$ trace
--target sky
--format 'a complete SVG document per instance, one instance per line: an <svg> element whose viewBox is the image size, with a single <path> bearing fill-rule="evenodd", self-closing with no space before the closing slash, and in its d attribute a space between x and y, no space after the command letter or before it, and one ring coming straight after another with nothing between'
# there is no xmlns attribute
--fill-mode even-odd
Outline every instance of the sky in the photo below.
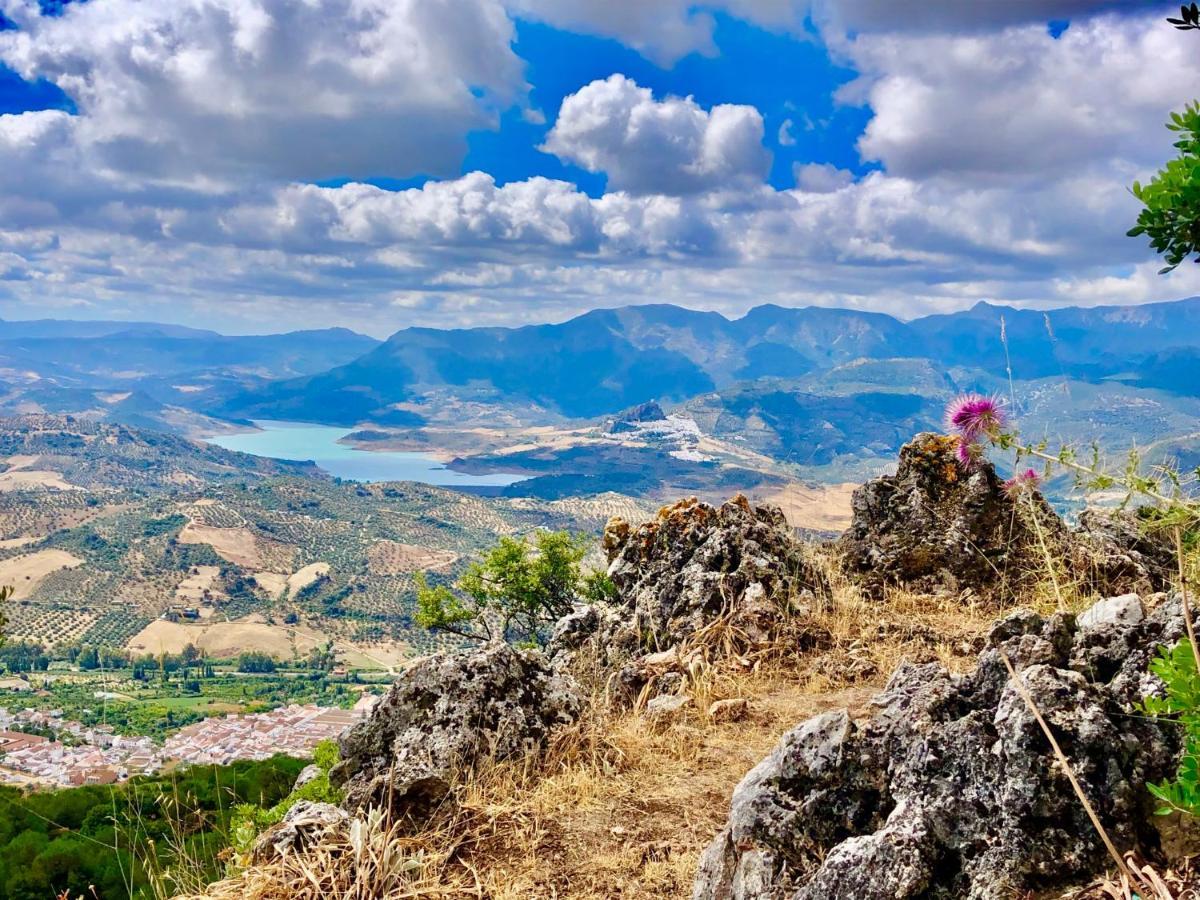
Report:
<svg viewBox="0 0 1200 900"><path fill-rule="evenodd" d="M1166 117L1200 94L1200 32L1179 32L1164 21L1178 4L1123 0L313 0L0 0L0 318L106 318L175 322L246 334L338 325L381 336L411 325L450 327L560 321L593 308L662 301L736 316L761 303L869 308L905 318L969 307L982 300L1025 306L1133 304L1200 294L1200 266L1185 264L1167 277L1143 240L1125 237L1138 213L1128 185L1147 178L1173 153Z"/></svg>

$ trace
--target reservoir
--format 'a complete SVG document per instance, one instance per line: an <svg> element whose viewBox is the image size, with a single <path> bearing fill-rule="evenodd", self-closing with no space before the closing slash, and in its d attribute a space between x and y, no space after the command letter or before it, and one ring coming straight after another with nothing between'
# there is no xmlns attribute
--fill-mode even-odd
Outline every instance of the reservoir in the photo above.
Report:
<svg viewBox="0 0 1200 900"><path fill-rule="evenodd" d="M410 481L445 487L470 488L501 487L523 480L524 476L500 473L473 475L451 471L439 460L422 452L371 451L359 450L337 442L350 432L340 427L256 419L253 424L260 430L255 432L215 436L205 439L210 443L226 449L281 460L311 461L330 474L343 479L363 482Z"/></svg>

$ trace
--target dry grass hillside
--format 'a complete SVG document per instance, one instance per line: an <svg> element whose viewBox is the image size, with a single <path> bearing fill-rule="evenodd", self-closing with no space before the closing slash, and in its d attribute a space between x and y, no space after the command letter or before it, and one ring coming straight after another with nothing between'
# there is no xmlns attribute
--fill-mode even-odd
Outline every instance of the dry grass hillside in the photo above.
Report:
<svg viewBox="0 0 1200 900"><path fill-rule="evenodd" d="M511 900L574 898L581 900L660 900L689 897L700 854L724 822L734 786L798 722L823 711L844 707L860 718L901 660L939 661L955 671L972 667L987 630L1008 607L890 592L882 602L865 599L854 586L836 577L832 599L800 627L823 636L816 650L794 653L796 631L750 653L731 653L718 627L705 635L700 660L687 674L692 704L674 717L654 721L640 701L631 708L606 702L604 681L597 681L592 709L578 725L562 731L541 760L487 766L459 788L460 804L431 818L414 832L377 821L362 836L363 844L328 843L314 853L250 867L196 895L221 900L324 900L336 897L481 897ZM1030 604L1049 612L1055 605L1048 591Z"/></svg>

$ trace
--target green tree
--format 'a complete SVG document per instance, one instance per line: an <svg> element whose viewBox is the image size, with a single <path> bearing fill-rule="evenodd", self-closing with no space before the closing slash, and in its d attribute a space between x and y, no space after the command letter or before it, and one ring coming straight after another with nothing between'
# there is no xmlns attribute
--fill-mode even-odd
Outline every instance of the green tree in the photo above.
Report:
<svg viewBox="0 0 1200 900"><path fill-rule="evenodd" d="M0 608L0 646L4 643L6 636L5 632L8 624L8 620L4 612L3 608ZM10 586L0 586L0 605L6 603L12 596L14 589Z"/></svg>
<svg viewBox="0 0 1200 900"><path fill-rule="evenodd" d="M1147 236L1153 249L1168 262L1159 274L1167 273L1192 256L1200 263L1200 102L1193 101L1180 112L1173 112L1166 127L1180 136L1174 145L1180 155L1166 163L1147 184L1133 183L1132 192L1143 205L1135 227L1128 232L1129 236Z"/></svg>
<svg viewBox="0 0 1200 900"><path fill-rule="evenodd" d="M585 576L580 567L587 550L588 537L567 532L539 531L532 541L505 536L480 559L470 564L453 588L443 584L431 585L423 572L416 575L418 609L415 619L419 625L482 641L501 640L520 642L541 643L549 626L571 610L580 599L600 599L608 593L596 572Z"/></svg>

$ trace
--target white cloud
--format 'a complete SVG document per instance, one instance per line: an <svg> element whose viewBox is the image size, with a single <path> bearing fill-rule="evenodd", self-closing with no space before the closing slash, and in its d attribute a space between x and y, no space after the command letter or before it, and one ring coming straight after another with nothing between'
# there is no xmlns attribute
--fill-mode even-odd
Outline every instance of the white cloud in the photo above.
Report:
<svg viewBox="0 0 1200 900"><path fill-rule="evenodd" d="M496 107L512 104L524 92L523 65L512 51L513 27L498 0L181 0L149 3L138 0L98 0L68 6L62 16L41 16L34 0L0 0L0 6L21 28L0 33L0 59L28 79L46 78L70 95L82 113L78 135L103 166L137 177L194 184L207 176L316 179L343 176L454 174L465 152L465 132L493 123Z"/></svg>
<svg viewBox="0 0 1200 900"><path fill-rule="evenodd" d="M1188 97L1170 86L1200 83L1200 55L1194 35L1176 32L1154 16L1135 19L1104 17L1078 22L1056 41L1040 26L1016 27L984 35L865 35L840 47L863 74L843 95L869 104L875 114L859 144L864 157L882 162L890 173L914 177L944 175L949 172L1018 180L1049 179L1095 160L1121 159L1144 165L1167 157L1171 141L1163 125L1170 110Z"/></svg>
<svg viewBox="0 0 1200 900"><path fill-rule="evenodd" d="M854 180L854 174L848 170L841 169L829 163L796 163L793 167L794 178L797 188L809 192L824 193L834 191L851 184Z"/></svg>
<svg viewBox="0 0 1200 900"><path fill-rule="evenodd" d="M808 9L808 0L717 0L713 2L697 3L692 0L628 0L624 2L609 0L505 0L514 15L543 22L562 29L613 38L635 49L661 65L668 66L689 53L714 54L716 49L713 39L716 12L724 12L766 28L781 30L797 30L801 28Z"/></svg>
<svg viewBox="0 0 1200 900"><path fill-rule="evenodd" d="M591 83L564 99L555 124L542 149L589 171L607 173L609 188L638 193L682 194L757 184L763 180L770 165L770 155L763 145L764 128L762 116L753 106L719 105L706 112L691 97L654 100L650 91L620 74Z"/></svg>
<svg viewBox="0 0 1200 900"><path fill-rule="evenodd" d="M1051 20L1074 20L1102 12L1130 8L1129 0L814 0L812 14L828 29L862 32L984 31L1015 24L1037 23L1043 27Z"/></svg>
<svg viewBox="0 0 1200 900"><path fill-rule="evenodd" d="M794 125L793 121L789 118L784 120L778 131L777 140L780 145L786 147L795 146L797 142L792 132Z"/></svg>
<svg viewBox="0 0 1200 900"><path fill-rule="evenodd" d="M356 183L333 189L292 182L293 175L344 158L368 170L386 162L389 176L419 169L437 147L444 171L457 171L461 137L503 102L527 109L520 65L508 45L512 27L484 0L466 0L486 21L444 24L449 2L379 4L379 0L180 0L175 5L93 0L58 21L36 19L30 30L0 34L0 55L63 84L79 102L80 116L53 111L0 117L0 312L87 308L95 313L240 324L255 331L291 324L351 324L383 334L403 323L460 324L558 319L587 308L656 299L735 313L759 302L843 304L907 314L995 299L1031 304L1161 299L1198 290L1194 266L1157 279L1146 247L1123 236L1137 209L1125 186L1170 153L1165 111L1185 98L1170 86L1200 82L1194 35L1178 35L1153 16L1080 20L1056 42L1038 24L960 35L947 18L938 34L866 32L836 42L838 54L864 74L844 98L869 104L873 117L860 146L882 169L859 179L829 164L798 164L794 191L764 185L770 161L761 114L748 105L703 108L690 99L658 98L621 75L584 86L565 101L545 145L560 158L608 176L609 192L595 199L566 182L538 177L502 185L481 171L398 192ZM793 5L781 2L754 13L783 27ZM327 18L350 8L367 17L331 29ZM199 59L221 61L211 86L200 74ZM396 27L383 35L359 26L373 16ZM94 46L85 41L82 11L96 17ZM432 79L397 92L396 78ZM277 59L283 34L296 55ZM482 100L466 86L486 82Z"/></svg>

